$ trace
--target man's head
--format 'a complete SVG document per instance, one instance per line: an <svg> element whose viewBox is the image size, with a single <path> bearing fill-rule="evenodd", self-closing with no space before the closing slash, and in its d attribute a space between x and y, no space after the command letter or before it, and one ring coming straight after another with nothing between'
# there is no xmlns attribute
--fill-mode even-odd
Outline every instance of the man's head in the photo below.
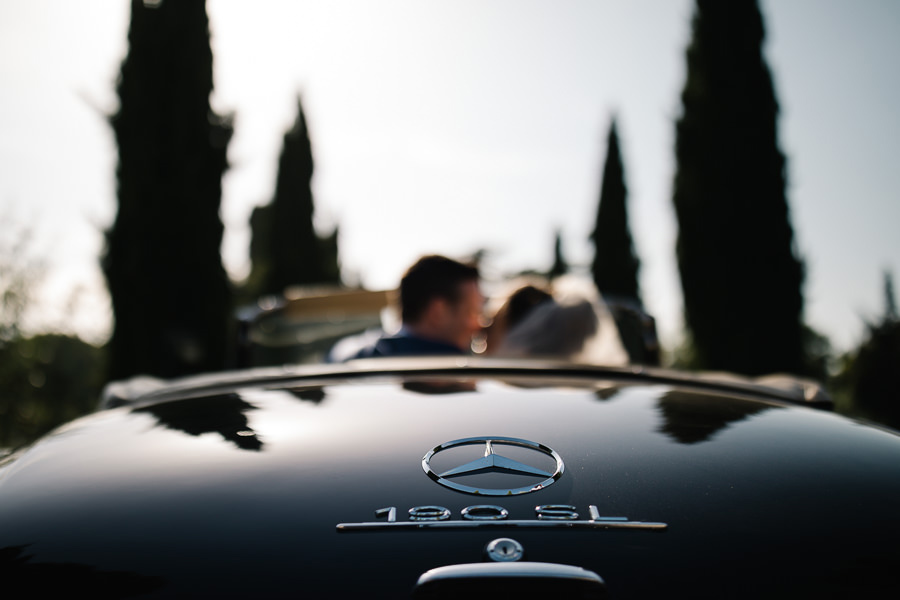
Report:
<svg viewBox="0 0 900 600"><path fill-rule="evenodd" d="M430 255L421 258L407 270L400 283L400 299L403 324L414 333L423 337L450 343L465 351L469 349L473 335L480 331L484 299L479 289L479 273L475 266L461 263L442 256Z"/></svg>

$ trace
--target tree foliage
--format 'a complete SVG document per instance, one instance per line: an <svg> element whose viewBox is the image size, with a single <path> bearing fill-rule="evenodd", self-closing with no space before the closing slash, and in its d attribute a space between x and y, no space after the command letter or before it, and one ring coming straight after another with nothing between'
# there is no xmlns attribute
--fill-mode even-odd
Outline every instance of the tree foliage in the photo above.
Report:
<svg viewBox="0 0 900 600"><path fill-rule="evenodd" d="M31 232L16 227L8 216L4 215L0 220L0 224L6 234L0 238L0 348L4 344L20 338L25 314L31 303L33 290L43 276L44 266L30 254Z"/></svg>
<svg viewBox="0 0 900 600"><path fill-rule="evenodd" d="M866 334L859 347L842 358L842 368L836 379L835 386L840 394L850 396L845 401L845 407L848 412L878 421L896 428L900 428L900 400L897 396L897 391L900 387L900 318L897 311L891 274L885 271L884 278L885 311L879 320L865 323Z"/></svg>
<svg viewBox="0 0 900 600"><path fill-rule="evenodd" d="M119 110L110 118L118 147L118 210L114 224L106 233L106 247L103 265L111 295L115 324L110 344L110 377L121 378L141 373L164 377L221 369L227 364L231 315L231 288L219 254L224 229L219 216L222 175L227 166L226 151L232 132L230 118L221 118L211 111L209 99L213 83L208 21L204 0L183 0L152 3L132 0L128 53L123 62L118 82Z"/></svg>
<svg viewBox="0 0 900 600"><path fill-rule="evenodd" d="M104 356L103 351L75 337L56 334L33 334L25 323L35 306L44 271L44 264L32 254L30 231L19 229L2 217L2 223L8 236L0 237L0 457L4 451L27 443L61 423L92 410L96 407L102 383Z"/></svg>
<svg viewBox="0 0 900 600"><path fill-rule="evenodd" d="M245 293L251 297L283 293L289 286L322 283L340 283L337 244L337 230L325 237L319 237L314 226L314 207L311 186L314 165L307 124L301 101L298 99L297 116L292 128L285 133L278 169L274 198L270 203L254 210L251 219L251 256L252 268L245 287Z"/></svg>
<svg viewBox="0 0 900 600"><path fill-rule="evenodd" d="M628 223L627 206L627 190L615 119L610 124L607 140L607 153L604 165L598 210L595 228L591 235L595 248L595 253L592 264L592 277L599 291L606 297L613 299L622 299L641 305L639 286L638 281L639 261L635 253Z"/></svg>
<svg viewBox="0 0 900 600"><path fill-rule="evenodd" d="M76 337L57 334L40 334L29 337L20 337L0 343L0 448L13 448L31 441L60 424L92 411L97 407L103 383L105 352Z"/></svg>
<svg viewBox="0 0 900 600"><path fill-rule="evenodd" d="M687 50L687 80L682 93L683 112L677 123L674 205L678 223L677 255L684 300L685 318L699 366L753 375L774 372L804 373L802 309L803 265L796 255L786 193L786 160L778 146L777 125L778 108L770 73L761 51L765 28L756 0L697 0L693 23L693 38Z"/></svg>

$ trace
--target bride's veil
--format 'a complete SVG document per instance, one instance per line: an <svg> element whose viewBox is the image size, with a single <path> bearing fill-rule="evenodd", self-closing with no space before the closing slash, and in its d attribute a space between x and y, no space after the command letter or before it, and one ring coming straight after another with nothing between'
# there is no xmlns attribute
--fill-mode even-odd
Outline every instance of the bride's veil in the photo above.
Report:
<svg viewBox="0 0 900 600"><path fill-rule="evenodd" d="M529 356L566 358L578 363L605 365L626 365L629 360L611 312L591 281L576 276L567 275L554 279L548 287L552 298L537 304L518 322L509 327L492 353L504 356Z"/></svg>

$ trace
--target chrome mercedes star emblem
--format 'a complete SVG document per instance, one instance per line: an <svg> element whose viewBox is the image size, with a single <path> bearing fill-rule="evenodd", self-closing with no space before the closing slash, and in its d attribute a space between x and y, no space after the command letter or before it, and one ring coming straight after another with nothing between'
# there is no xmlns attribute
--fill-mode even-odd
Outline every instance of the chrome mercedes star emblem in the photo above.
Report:
<svg viewBox="0 0 900 600"><path fill-rule="evenodd" d="M523 494L541 490L552 484L561 477L564 471L564 464L560 456L552 449L542 444L522 439L505 437L476 437L455 440L438 445L425 454L422 460L422 467L428 476L441 485L460 492L478 495L493 496L503 496ZM514 488L488 488L465 485L452 480L459 477L478 475L487 473L503 473L530 476L540 480L532 484ZM439 473L435 472L431 467L431 462L437 453L453 448L470 445L484 445L485 449L483 457ZM529 449L548 456L555 460L555 470L550 472L504 456L495 452L495 446L515 446Z"/></svg>

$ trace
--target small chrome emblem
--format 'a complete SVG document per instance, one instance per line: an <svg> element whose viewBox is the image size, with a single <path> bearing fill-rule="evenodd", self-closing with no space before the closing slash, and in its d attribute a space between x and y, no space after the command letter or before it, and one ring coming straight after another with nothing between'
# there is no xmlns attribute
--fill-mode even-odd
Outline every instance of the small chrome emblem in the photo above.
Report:
<svg viewBox="0 0 900 600"><path fill-rule="evenodd" d="M453 490L470 494L489 496L502 496L517 495L541 490L552 484L561 477L564 471L564 464L559 454L552 449L542 444L522 439L505 437L475 437L455 440L437 446L426 453L422 460L423 471L434 481ZM532 484L513 488L491 488L466 485L452 480L455 478L486 473L503 473L530 476L539 480ZM438 473L431 468L431 460L439 453L453 448L470 445L485 445L484 457ZM493 446L512 446L525 448L550 457L555 461L555 468L552 472L511 459L495 452Z"/></svg>
<svg viewBox="0 0 900 600"><path fill-rule="evenodd" d="M498 562L514 562L520 560L524 554L523 546L516 540L509 538L499 538L493 540L487 544L485 551L486 555L493 561Z"/></svg>

